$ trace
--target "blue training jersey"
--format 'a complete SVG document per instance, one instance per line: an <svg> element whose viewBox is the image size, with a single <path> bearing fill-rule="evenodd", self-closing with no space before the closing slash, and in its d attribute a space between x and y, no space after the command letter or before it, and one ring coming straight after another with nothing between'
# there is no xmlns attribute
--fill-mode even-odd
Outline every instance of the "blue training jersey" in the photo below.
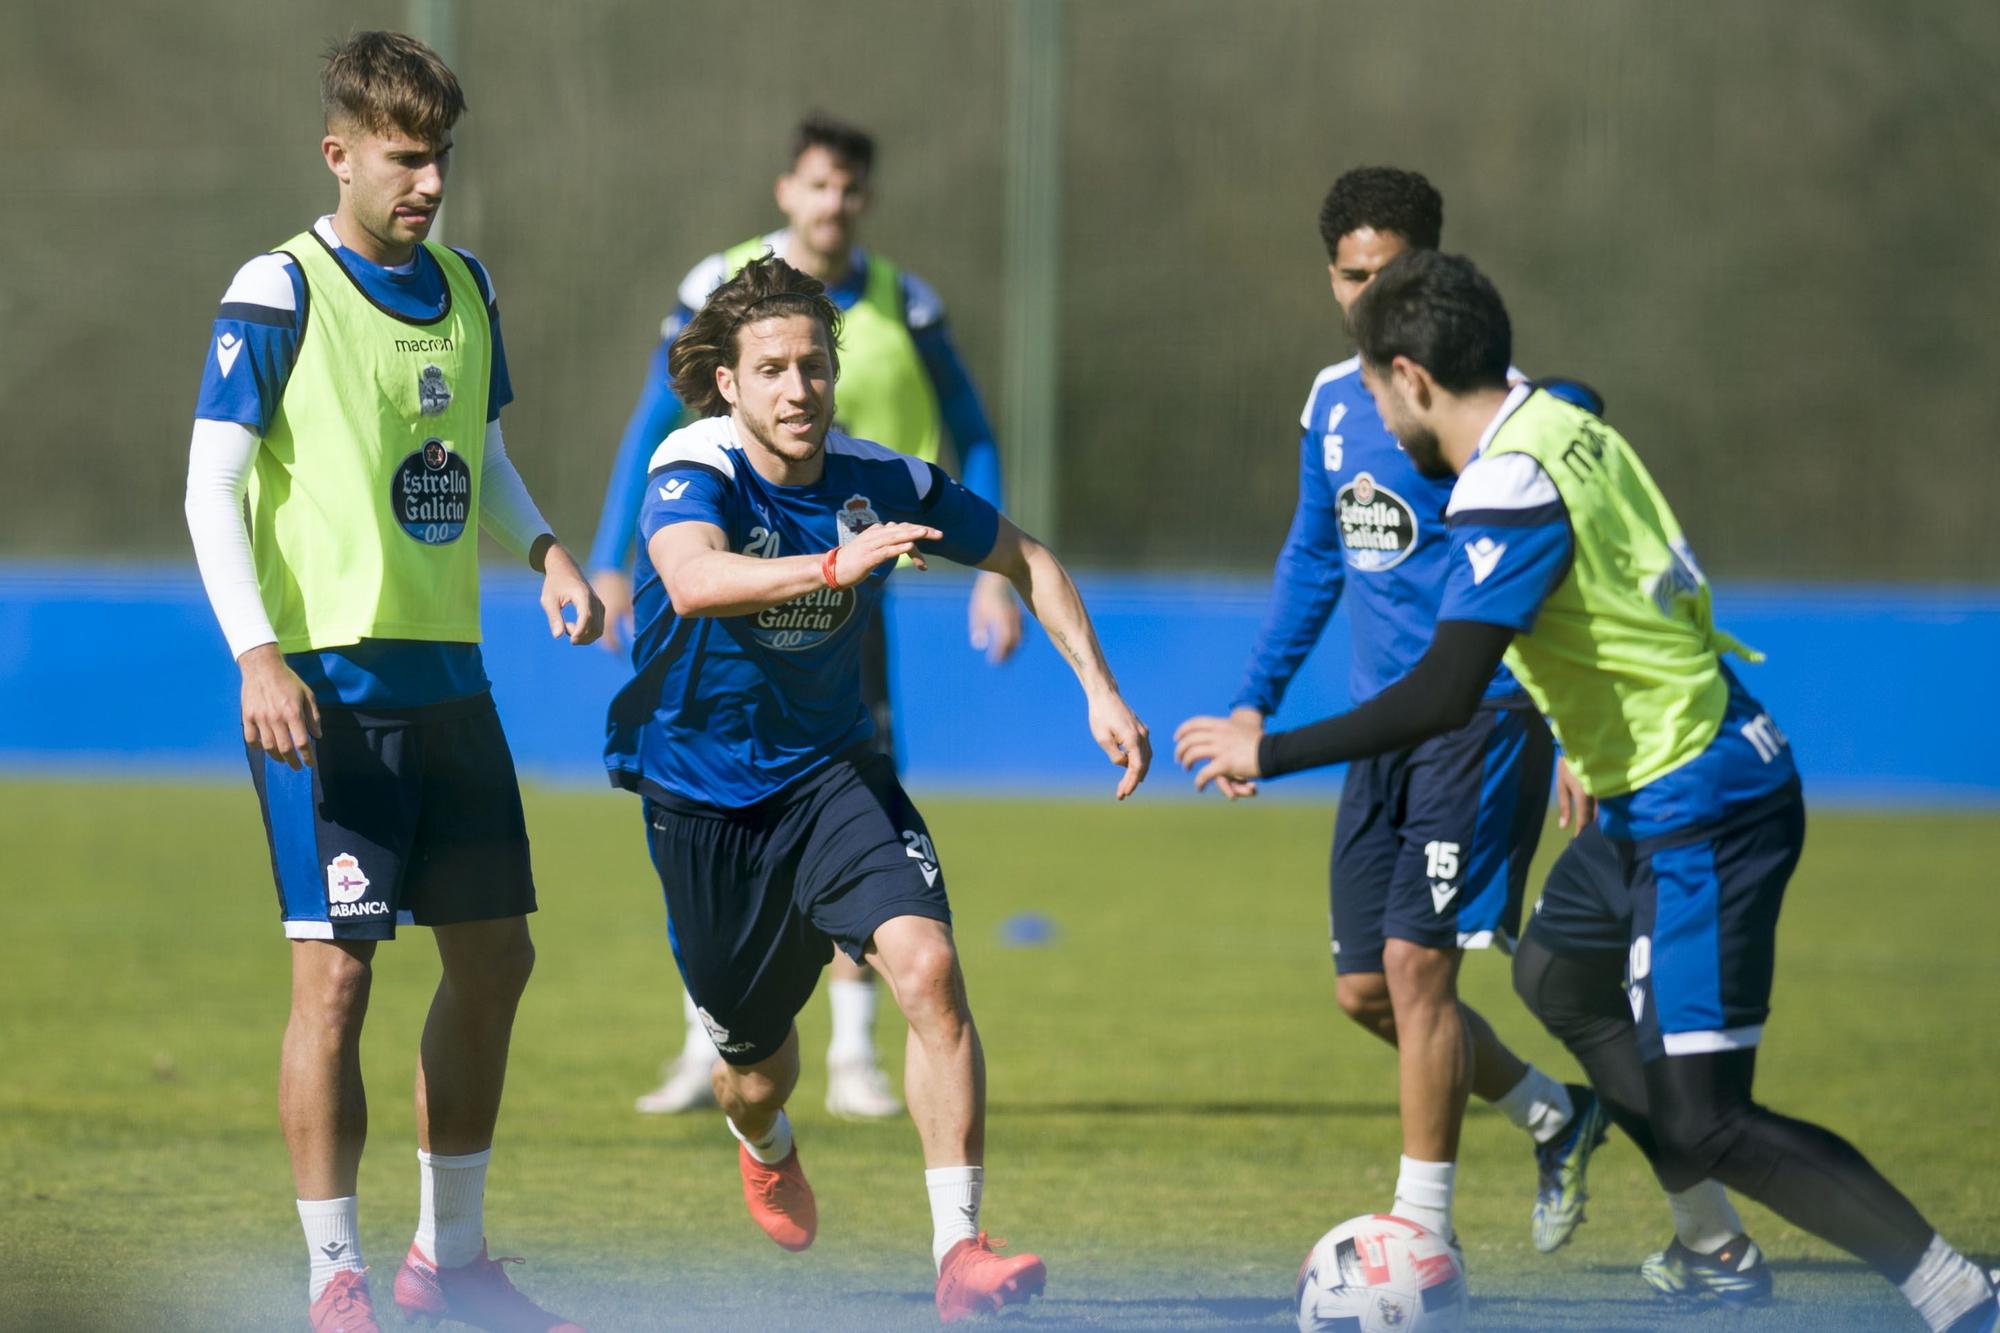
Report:
<svg viewBox="0 0 2000 1333"><path fill-rule="evenodd" d="M214 322L194 417L241 424L261 438L267 433L295 363L310 307L303 271L286 254L275 252L257 256L239 270L223 297ZM409 708L470 696L489 688L478 645L383 639L323 651L287 654L286 661L322 702L361 708ZM436 320L445 309L449 288L434 258L421 246L411 263L395 269L377 265L341 244L327 216L312 228L371 300L397 314L419 320ZM494 421L512 398L492 278L471 254L458 249L485 297L493 342L487 420Z"/></svg>
<svg viewBox="0 0 2000 1333"><path fill-rule="evenodd" d="M1533 457L1511 452L1490 457L1478 452L1458 479L1448 508L1450 551L1439 620L1463 620L1502 625L1524 634L1532 629L1541 606L1569 572L1574 542L1568 513L1555 486ZM1764 708L1723 663L1730 698L1717 737L1694 759L1633 791L1599 802L1599 823L1611 837L1639 841L1723 822L1733 813L1763 801L1798 779L1790 745ZM1526 395L1518 389L1510 405Z"/></svg>
<svg viewBox="0 0 2000 1333"><path fill-rule="evenodd" d="M1430 644L1438 616L1449 543L1444 517L1453 481L1423 478L1383 423L1354 358L1323 370L1315 380L1301 418L1298 501L1291 529L1278 559L1269 607L1232 707L1254 707L1268 716L1276 711L1300 664L1314 647L1348 583L1351 636L1350 696L1357 705L1408 673ZM1514 702L1527 696L1503 666L1486 691L1486 700Z"/></svg>
<svg viewBox="0 0 2000 1333"><path fill-rule="evenodd" d="M715 288L732 276L726 259L720 252L703 260L683 279L674 308L662 322L660 338L651 355L641 395L627 423L610 476L590 556L589 569L623 569L632 556L641 494L654 450L675 425L684 410L668 375L668 353L673 341ZM965 486L997 509L1004 507L998 449L982 401L953 341L942 300L931 286L906 269L899 271L904 320L936 395L943 426L954 446ZM839 310L848 311L866 291L869 259L864 249L854 249L848 274L826 292ZM765 236L765 244L776 254L783 244L783 230Z"/></svg>
<svg viewBox="0 0 2000 1333"><path fill-rule="evenodd" d="M671 434L654 453L638 515L640 542L635 575L634 677L616 694L609 711L605 760L613 784L663 799L731 809L752 805L803 778L872 734L872 722L861 700L860 657L863 627L882 595L894 561L878 567L858 587L820 590L753 615L684 617L676 614L646 547L656 533L677 523L698 522L721 527L731 552L762 558L821 554L878 522L915 522L937 528L945 538L922 549L973 566L990 554L998 532L999 512L932 465L834 430L828 433L822 479L796 488L769 483L753 469L729 417L711 417Z"/></svg>

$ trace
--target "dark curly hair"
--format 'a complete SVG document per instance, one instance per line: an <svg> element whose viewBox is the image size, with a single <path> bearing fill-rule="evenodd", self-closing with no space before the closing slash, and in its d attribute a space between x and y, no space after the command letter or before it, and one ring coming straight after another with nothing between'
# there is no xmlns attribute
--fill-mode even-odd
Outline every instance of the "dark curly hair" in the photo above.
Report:
<svg viewBox="0 0 2000 1333"><path fill-rule="evenodd" d="M667 366L675 392L688 407L704 416L724 416L731 410L716 384L716 370L722 366L735 367L740 351L737 334L744 325L775 316L804 315L818 320L826 331L828 347L837 376L840 312L826 295L823 284L773 255L748 262L733 278L717 287L672 343Z"/></svg>
<svg viewBox="0 0 2000 1333"><path fill-rule="evenodd" d="M1391 167L1381 166L1352 169L1339 177L1326 195L1319 214L1319 229L1331 262L1334 258L1340 238L1363 227L1399 234L1415 249L1436 249L1440 243L1443 218L1443 200L1438 192L1422 174Z"/></svg>

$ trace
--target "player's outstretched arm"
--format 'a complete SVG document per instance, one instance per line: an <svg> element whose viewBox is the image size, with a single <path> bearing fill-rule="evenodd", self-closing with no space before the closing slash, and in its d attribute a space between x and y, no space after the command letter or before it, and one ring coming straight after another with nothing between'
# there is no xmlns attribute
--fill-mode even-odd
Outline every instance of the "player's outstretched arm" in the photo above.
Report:
<svg viewBox="0 0 2000 1333"><path fill-rule="evenodd" d="M1198 790L1223 777L1242 779L1270 777L1407 748L1468 723L1515 633L1511 627L1474 621L1441 621L1430 647L1408 674L1352 711L1289 731L1262 735L1230 718L1192 717L1175 732L1175 761L1194 772Z"/></svg>
<svg viewBox="0 0 2000 1333"><path fill-rule="evenodd" d="M1075 585L1052 552L1002 516L993 549L978 568L1005 576L1012 583L1078 677L1087 698L1091 733L1112 763L1125 769L1114 795L1121 801L1138 789L1150 766L1151 750L1148 730L1122 698Z"/></svg>
<svg viewBox="0 0 2000 1333"><path fill-rule="evenodd" d="M876 524L867 528L849 543L820 554L766 559L730 552L723 528L707 522L685 521L660 529L648 542L648 553L659 573L676 615L687 617L722 617L754 614L821 590L853 587L879 566L908 555L917 569L927 567L916 543L943 539L938 529L911 523Z"/></svg>

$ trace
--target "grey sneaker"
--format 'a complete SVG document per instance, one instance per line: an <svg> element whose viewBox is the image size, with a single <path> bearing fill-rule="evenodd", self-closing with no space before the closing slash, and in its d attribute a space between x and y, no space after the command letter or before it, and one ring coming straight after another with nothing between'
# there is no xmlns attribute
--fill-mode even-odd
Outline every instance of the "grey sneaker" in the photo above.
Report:
<svg viewBox="0 0 2000 1333"><path fill-rule="evenodd" d="M1773 1280L1771 1270L1756 1244L1746 1235L1738 1235L1710 1255L1694 1251L1675 1238L1666 1249L1647 1258L1640 1267L1641 1278L1661 1297L1677 1303L1692 1303L1711 1296L1726 1306L1742 1308L1763 1304L1772 1298Z"/></svg>

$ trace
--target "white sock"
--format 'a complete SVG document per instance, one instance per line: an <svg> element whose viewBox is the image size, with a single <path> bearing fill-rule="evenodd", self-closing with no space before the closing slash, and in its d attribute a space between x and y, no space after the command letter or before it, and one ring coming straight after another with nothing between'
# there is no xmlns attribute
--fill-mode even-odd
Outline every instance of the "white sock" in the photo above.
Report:
<svg viewBox="0 0 2000 1333"><path fill-rule="evenodd" d="M1417 1223L1448 1242L1453 1237L1452 1210L1456 1168L1453 1162L1427 1162L1402 1156L1392 1211L1395 1215Z"/></svg>
<svg viewBox="0 0 2000 1333"><path fill-rule="evenodd" d="M358 1239L358 1204L355 1195L329 1200L297 1200L297 1208L308 1246L310 1262L309 1301L317 1300L334 1275L342 1270L359 1270L363 1268Z"/></svg>
<svg viewBox="0 0 2000 1333"><path fill-rule="evenodd" d="M1510 1091L1493 1103L1515 1127L1529 1133L1537 1144L1547 1143L1564 1129L1574 1114L1569 1089L1530 1064L1524 1075Z"/></svg>
<svg viewBox="0 0 2000 1333"><path fill-rule="evenodd" d="M983 1182L983 1166L958 1166L926 1170L925 1177L934 1229L933 1250L934 1263L940 1270L946 1253L961 1240L976 1239Z"/></svg>
<svg viewBox="0 0 2000 1333"><path fill-rule="evenodd" d="M730 1133L745 1146L754 1158L765 1165L777 1165L791 1154L794 1144L793 1134L787 1114L781 1110L764 1138L754 1141L746 1137L730 1119L724 1117Z"/></svg>
<svg viewBox="0 0 2000 1333"><path fill-rule="evenodd" d="M1667 1195L1678 1239L1688 1248L1702 1254L1712 1254L1743 1232L1743 1224L1720 1182L1705 1180L1688 1189Z"/></svg>
<svg viewBox="0 0 2000 1333"><path fill-rule="evenodd" d="M1943 1330L1956 1320L1994 1299L1994 1290L1983 1271L1944 1241L1941 1236L1934 1235L1918 1266L1899 1286L1902 1293L1931 1330Z"/></svg>
<svg viewBox="0 0 2000 1333"><path fill-rule="evenodd" d="M699 1015L698 1007L692 997L683 989L683 1000L685 1027L684 1045L678 1060L683 1063L698 1063L705 1068L711 1066L718 1056L714 1042Z"/></svg>
<svg viewBox="0 0 2000 1333"><path fill-rule="evenodd" d="M873 981L831 980L828 985L832 1017L832 1034L828 1052L828 1064L849 1063L872 1065L877 1063L874 1041L874 1029L878 999L878 987Z"/></svg>
<svg viewBox="0 0 2000 1333"><path fill-rule="evenodd" d="M491 1149L454 1157L417 1151L420 1168L420 1212L414 1243L439 1268L459 1268L477 1259L483 1246L483 1197Z"/></svg>

